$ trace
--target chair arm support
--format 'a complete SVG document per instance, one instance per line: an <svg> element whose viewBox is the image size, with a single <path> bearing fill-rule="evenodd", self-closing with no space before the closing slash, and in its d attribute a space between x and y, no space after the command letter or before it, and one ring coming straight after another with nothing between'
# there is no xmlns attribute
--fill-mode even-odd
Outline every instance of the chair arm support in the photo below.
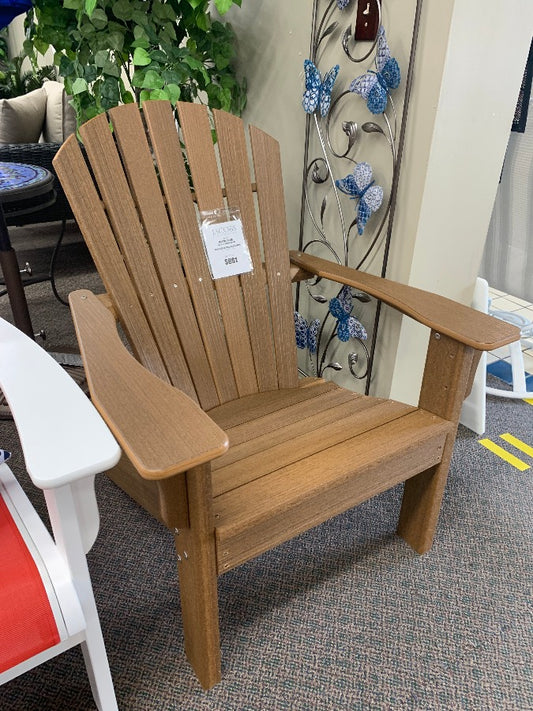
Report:
<svg viewBox="0 0 533 711"><path fill-rule="evenodd" d="M347 267L298 251L290 251L291 266L299 268L293 274L293 281L299 281L316 276L354 287L378 299L422 324L463 344L481 351L493 350L517 340L520 336L519 329L464 305L442 296Z"/></svg>
<svg viewBox="0 0 533 711"><path fill-rule="evenodd" d="M146 479L153 480L164 479L209 461L223 454L228 448L228 437L194 401L178 389L164 382L144 368L128 351L119 336L113 315L100 299L90 291L81 290L69 294L70 305L93 402L110 428L139 474Z"/></svg>
<svg viewBox="0 0 533 711"><path fill-rule="evenodd" d="M87 397L74 381L47 352L19 330L0 318L0 386L7 400L18 430L28 472L34 484L39 488L48 489L76 482L84 478L106 470L115 465L120 456L120 449L106 426Z"/></svg>

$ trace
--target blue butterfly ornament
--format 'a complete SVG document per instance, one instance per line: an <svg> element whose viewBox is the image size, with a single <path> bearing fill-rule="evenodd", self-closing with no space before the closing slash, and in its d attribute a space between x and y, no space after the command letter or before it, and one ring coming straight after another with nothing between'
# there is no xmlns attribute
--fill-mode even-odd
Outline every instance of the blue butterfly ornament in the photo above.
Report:
<svg viewBox="0 0 533 711"><path fill-rule="evenodd" d="M318 343L318 332L320 325L320 320L316 319L312 320L309 325L305 319L298 311L294 311L294 318L296 338L296 343L298 348L303 349L308 348L311 355L317 351Z"/></svg>
<svg viewBox="0 0 533 711"><path fill-rule="evenodd" d="M363 340L367 340L367 334L366 330L359 320L355 317L350 315L353 307L353 301L350 288L349 286L344 286L338 296L331 299L329 303L329 312L338 320L337 327L337 336L342 342L346 342L351 338L357 338Z"/></svg>
<svg viewBox="0 0 533 711"><path fill-rule="evenodd" d="M376 72L371 70L353 80L349 87L350 91L359 95L366 100L368 109L374 114L382 114L387 107L389 90L395 89L399 86L401 78L400 70L396 59L392 57L386 39L384 27L380 26L378 33L376 60Z"/></svg>
<svg viewBox="0 0 533 711"><path fill-rule="evenodd" d="M372 168L367 162L361 162L356 165L352 173L344 178L335 181L336 186L344 193L350 196L352 199L359 198L357 209L357 226L358 234L362 235L365 227L371 215L379 209L383 200L383 189L380 185L375 185L372 176Z"/></svg>
<svg viewBox="0 0 533 711"><path fill-rule="evenodd" d="M318 108L322 117L324 117L328 114L331 103L331 95L334 83L337 77L339 70L339 65L336 65L329 70L322 81L320 73L314 63L307 58L304 62L305 84L305 91L303 95L302 104L305 112L311 114L315 112Z"/></svg>

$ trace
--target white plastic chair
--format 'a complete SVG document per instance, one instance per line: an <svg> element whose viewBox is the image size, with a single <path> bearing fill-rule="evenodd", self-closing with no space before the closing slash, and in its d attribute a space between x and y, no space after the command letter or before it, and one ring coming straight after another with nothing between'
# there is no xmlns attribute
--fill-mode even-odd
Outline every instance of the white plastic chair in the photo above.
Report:
<svg viewBox="0 0 533 711"><path fill-rule="evenodd" d="M507 322L520 328L521 334L521 339L506 346L509 350L511 365L511 379L512 391L487 386L486 389L487 394L503 397L519 399L529 399L533 398L533 392L527 389L525 369L522 348L527 347L531 348L532 344L530 339L533 335L533 322L518 314L511 312L492 310L489 305L488 313L493 316Z"/></svg>
<svg viewBox="0 0 533 711"><path fill-rule="evenodd" d="M43 523L6 463L0 463L0 548L0 685L78 644L81 645L95 702L99 711L110 711L118 709L85 555L93 545L100 524L94 489L94 475L113 466L120 458L120 449L98 413L79 387L44 350L15 327L0 318L0 386L8 402L17 427L28 473L34 484L44 491L53 537ZM26 568L41 604L34 606L19 621L11 606L18 607L26 589L12 581ZM11 560L12 577L5 570L16 549L20 549L23 563ZM48 630L48 634L35 634L35 628Z"/></svg>
<svg viewBox="0 0 533 711"><path fill-rule="evenodd" d="M512 389L503 389L487 386L487 353L482 354L470 395L464 402L461 414L460 422L480 435L484 433L486 428L486 394L507 398L524 399L533 398L533 392L527 390L524 363L522 349L524 345L531 347L530 339L533 334L533 323L516 314L508 312L495 311L489 310L489 285L485 279L478 277L476 281L472 304L473 308L501 319L519 327L521 331L521 338L508 345L511 363L512 383Z"/></svg>

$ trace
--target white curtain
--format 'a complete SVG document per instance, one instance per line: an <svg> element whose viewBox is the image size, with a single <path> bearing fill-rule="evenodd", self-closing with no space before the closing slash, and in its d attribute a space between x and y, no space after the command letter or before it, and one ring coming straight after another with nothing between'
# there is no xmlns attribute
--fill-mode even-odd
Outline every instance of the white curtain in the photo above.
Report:
<svg viewBox="0 0 533 711"><path fill-rule="evenodd" d="M511 132L499 186L495 202L480 270L480 275L488 281L490 286L533 303L533 101L529 100L528 119L524 133Z"/></svg>

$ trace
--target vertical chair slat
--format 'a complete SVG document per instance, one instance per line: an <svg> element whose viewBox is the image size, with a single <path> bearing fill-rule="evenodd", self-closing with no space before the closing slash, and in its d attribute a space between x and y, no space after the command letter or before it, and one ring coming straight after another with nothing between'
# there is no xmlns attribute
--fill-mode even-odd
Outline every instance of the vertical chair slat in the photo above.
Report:
<svg viewBox="0 0 533 711"><path fill-rule="evenodd" d="M206 107L199 104L179 103L178 110L180 125L183 132L192 179L200 211L224 208L224 202L215 154L211 137L211 129ZM258 391L257 381L239 280L236 276L214 280L214 281L232 364L233 372L239 395L244 396Z"/></svg>
<svg viewBox="0 0 533 711"><path fill-rule="evenodd" d="M110 115L125 169L142 219L144 230L170 311L200 403L206 409L218 403L210 368L205 353L192 303L173 234L152 156L145 139L145 129L138 108L132 104L121 110L111 110ZM165 139L166 144L180 143L169 106L166 118L170 121L171 132L166 132Z"/></svg>
<svg viewBox="0 0 533 711"><path fill-rule="evenodd" d="M239 206L245 235L254 267L253 271L240 275L259 390L260 392L277 389L277 375L270 314L266 291L266 283L257 228L257 220L251 183L246 140L242 120L228 113L221 111L214 111L215 126L220 155L227 200L229 206Z"/></svg>
<svg viewBox="0 0 533 711"><path fill-rule="evenodd" d="M298 380L294 328L289 256L287 252L287 231L279 145L272 137L255 127L250 126L250 135L257 190L267 277L269 288L271 310L274 315L273 328L279 388L295 387Z"/></svg>
<svg viewBox="0 0 533 711"><path fill-rule="evenodd" d="M102 115L93 121L82 126L80 131L95 178L118 243L158 346L172 382L179 385L190 397L196 399L196 395L176 332L170 317L139 217L106 116ZM136 147L140 153L148 149L145 141Z"/></svg>
<svg viewBox="0 0 533 711"><path fill-rule="evenodd" d="M220 319L218 303L200 238L197 217L180 145L171 139L176 130L173 121L171 127L168 121L169 105L164 102L154 101L144 103L145 118L150 133L152 145L159 169L161 181L167 203L167 207L179 248L181 258L187 278L206 354L210 364L218 397L221 403L235 399L238 395L228 349Z"/></svg>
<svg viewBox="0 0 533 711"><path fill-rule="evenodd" d="M137 294L132 284L101 201L78 144L74 137L64 143L54 159L54 167L58 176L61 181L77 222L83 234L106 290L110 294L121 318L123 327L136 356L142 364L164 381L170 382L164 363L141 305Z"/></svg>

